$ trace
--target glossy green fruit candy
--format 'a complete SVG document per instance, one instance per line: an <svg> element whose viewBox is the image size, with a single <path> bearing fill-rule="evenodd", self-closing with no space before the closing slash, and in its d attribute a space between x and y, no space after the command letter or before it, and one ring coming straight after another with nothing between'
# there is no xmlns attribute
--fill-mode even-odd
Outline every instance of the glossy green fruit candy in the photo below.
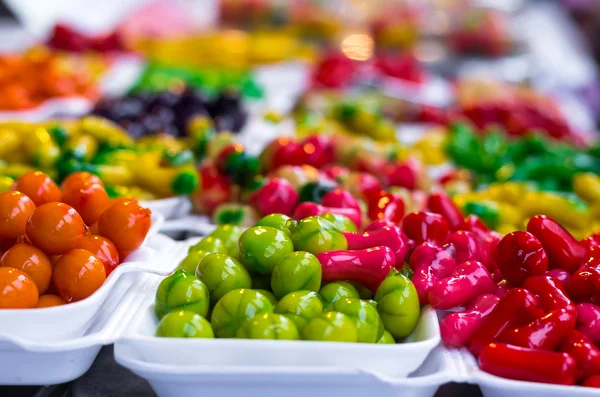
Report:
<svg viewBox="0 0 600 397"><path fill-rule="evenodd" d="M196 244L192 246L188 249L188 253L201 250L206 251L212 253L216 253L227 254L228 252L227 248L225 244L221 239L211 236L205 237Z"/></svg>
<svg viewBox="0 0 600 397"><path fill-rule="evenodd" d="M210 252L201 250L191 252L182 260L178 266L178 268L185 270L187 273L194 274L196 273L196 270L199 264L207 255L211 254Z"/></svg>
<svg viewBox="0 0 600 397"><path fill-rule="evenodd" d="M251 271L262 274L271 274L274 266L285 256L294 251L294 246L289 236L285 233L277 229L266 226L259 226L247 229L241 236L238 243L239 247L240 259L245 266Z"/></svg>
<svg viewBox="0 0 600 397"><path fill-rule="evenodd" d="M224 225L219 225L209 236L217 238L224 242L228 252L228 256L238 257L238 240L242 233L242 230L239 226L228 224Z"/></svg>
<svg viewBox="0 0 600 397"><path fill-rule="evenodd" d="M288 225L292 225L296 223L293 219L286 215L278 213L273 213L275 214L270 214L264 217L257 222L255 226L267 226L275 228L289 235L290 233Z"/></svg>
<svg viewBox="0 0 600 397"><path fill-rule="evenodd" d="M208 289L203 282L193 275L188 273L181 269L178 269L172 274L163 279L157 290L155 301L155 311L158 319L162 319L164 315L172 311L177 311L184 310L193 312L202 316L206 316L209 308L209 294Z"/></svg>
<svg viewBox="0 0 600 397"><path fill-rule="evenodd" d="M375 295L375 299L378 303L377 308L383 322L385 329L396 339L404 338L410 334L415 328L419 319L420 313L420 305L416 290L411 280L400 274L395 276L386 278L379 287Z"/></svg>
<svg viewBox="0 0 600 397"><path fill-rule="evenodd" d="M320 253L335 250L345 250L348 248L346 239L342 233L330 222L321 216L311 216L299 221L296 227L290 227L292 239L295 250L300 251L306 251L316 255Z"/></svg>
<svg viewBox="0 0 600 397"><path fill-rule="evenodd" d="M210 295L210 302L215 303L220 299L228 292L235 289L248 288L252 287L250 275L244 266L238 260L233 257L222 254L208 254L202 261L195 275L204 282L208 288Z"/></svg>
<svg viewBox="0 0 600 397"><path fill-rule="evenodd" d="M262 294L270 301L274 308L277 303L278 302L275 296L271 291L264 289L253 289L256 291Z"/></svg>
<svg viewBox="0 0 600 397"><path fill-rule="evenodd" d="M240 327L236 333L236 338L251 339L291 340L299 340L300 338L299 332L293 321L282 315L273 313L266 313L248 320Z"/></svg>
<svg viewBox="0 0 600 397"><path fill-rule="evenodd" d="M259 292L251 289L236 289L228 292L219 300L212 311L211 322L215 334L220 338L231 338L235 336L238 329L245 321L259 315L272 312L274 308L268 298Z"/></svg>
<svg viewBox="0 0 600 397"><path fill-rule="evenodd" d="M354 321L358 335L358 342L365 343L376 343L382 337L384 330L383 323L376 309L367 302L359 299L339 299L327 307L324 311L328 312L333 311L345 314Z"/></svg>
<svg viewBox="0 0 600 397"><path fill-rule="evenodd" d="M386 330L384 330L382 337L379 339L377 343L380 344L395 344L395 341L393 336Z"/></svg>
<svg viewBox="0 0 600 397"><path fill-rule="evenodd" d="M198 314L188 311L182 310L168 313L162 318L158 324L155 335L159 337L196 338L214 338L214 334L210 323L203 317Z"/></svg>
<svg viewBox="0 0 600 397"><path fill-rule="evenodd" d="M310 291L296 291L286 295L279 301L275 307L274 312L284 315L293 321L299 330L302 330L309 320L323 312L323 304L317 293Z"/></svg>
<svg viewBox="0 0 600 397"><path fill-rule="evenodd" d="M348 316L342 313L333 312L324 313L313 318L309 321L302 331L302 335L303 339L317 341L340 342L358 342L358 333L354 321Z"/></svg>
<svg viewBox="0 0 600 397"><path fill-rule="evenodd" d="M358 292L354 286L348 282L342 281L333 282L323 286L319 292L319 294L325 307L336 301L343 298L361 298Z"/></svg>
<svg viewBox="0 0 600 397"><path fill-rule="evenodd" d="M344 232L357 232L356 224L347 217L340 214L326 213L320 216L331 222L339 231Z"/></svg>
<svg viewBox="0 0 600 397"><path fill-rule="evenodd" d="M320 262L313 254L306 252L299 251L289 253L278 262L273 269L271 280L271 288L276 297L280 298L291 292L302 290L319 291L321 284L322 271Z"/></svg>

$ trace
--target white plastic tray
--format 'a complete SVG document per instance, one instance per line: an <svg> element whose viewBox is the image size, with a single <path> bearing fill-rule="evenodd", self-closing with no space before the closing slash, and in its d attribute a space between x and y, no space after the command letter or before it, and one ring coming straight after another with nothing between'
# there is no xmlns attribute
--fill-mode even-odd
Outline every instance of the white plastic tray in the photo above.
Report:
<svg viewBox="0 0 600 397"><path fill-rule="evenodd" d="M175 196L167 198L155 200L140 201L141 206L151 209L153 214L161 214L165 220L170 220L185 217L191 210L192 206L187 196Z"/></svg>

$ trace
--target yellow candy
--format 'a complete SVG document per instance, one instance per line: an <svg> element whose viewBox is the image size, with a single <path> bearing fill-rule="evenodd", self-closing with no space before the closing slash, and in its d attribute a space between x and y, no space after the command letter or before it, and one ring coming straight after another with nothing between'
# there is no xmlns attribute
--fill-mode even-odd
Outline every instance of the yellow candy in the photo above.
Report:
<svg viewBox="0 0 600 397"><path fill-rule="evenodd" d="M89 135L80 135L69 138L66 144L65 148L75 154L77 158L83 159L84 161L89 162L91 161L97 152L98 148L98 144L96 140Z"/></svg>
<svg viewBox="0 0 600 397"><path fill-rule="evenodd" d="M103 143L107 143L112 146L133 146L134 142L132 138L117 124L109 120L95 116L86 116L79 120L79 128L82 133L89 134L99 142Z"/></svg>
<svg viewBox="0 0 600 397"><path fill-rule="evenodd" d="M0 128L0 158L5 158L12 153L18 152L21 144L21 138L16 130L7 128Z"/></svg>
<svg viewBox="0 0 600 397"><path fill-rule="evenodd" d="M592 173L579 173L581 174L576 174L573 180L573 188L575 192L580 197L585 200L589 202L595 203L600 202L600 177Z"/></svg>
<svg viewBox="0 0 600 397"><path fill-rule="evenodd" d="M0 193L1 193L9 191L11 187L14 182L14 179L10 177L6 176L0 176Z"/></svg>
<svg viewBox="0 0 600 397"><path fill-rule="evenodd" d="M521 228L521 229L513 224L504 224L504 223L499 225L496 229L497 232L503 235L505 235L518 230L524 230L524 228Z"/></svg>
<svg viewBox="0 0 600 397"><path fill-rule="evenodd" d="M572 228L582 229L586 228L590 220L590 211L576 207L565 198L549 192L528 192L523 198L519 206L524 216L528 218L538 214L545 214L552 218L565 227Z"/></svg>

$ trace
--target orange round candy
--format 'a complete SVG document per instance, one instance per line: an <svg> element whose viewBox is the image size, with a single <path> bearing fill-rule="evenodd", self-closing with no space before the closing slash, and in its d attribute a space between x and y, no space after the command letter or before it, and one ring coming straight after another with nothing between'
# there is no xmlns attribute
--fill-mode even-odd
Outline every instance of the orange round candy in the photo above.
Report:
<svg viewBox="0 0 600 397"><path fill-rule="evenodd" d="M120 201L113 205L104 212L100 218L99 223L99 234L106 237L114 243L120 252L130 252L140 247L144 240L151 224L151 212L148 208L143 208L137 203L137 199Z"/></svg>
<svg viewBox="0 0 600 397"><path fill-rule="evenodd" d="M90 252L83 249L74 249L61 256L54 268L52 280L55 287L59 295L68 303L82 300L93 294L104 282L106 278L106 273L102 261Z"/></svg>
<svg viewBox="0 0 600 397"><path fill-rule="evenodd" d="M60 306L66 304L65 300L60 297L60 296L52 294L46 294L40 296L36 307L39 308L45 308L49 307Z"/></svg>
<svg viewBox="0 0 600 397"><path fill-rule="evenodd" d="M28 274L35 283L40 294L44 294L47 291L50 284L52 273L52 266L49 258L39 249L31 245L21 242L14 245L7 251L4 254L0 260L0 267L12 267L23 271Z"/></svg>
<svg viewBox="0 0 600 397"><path fill-rule="evenodd" d="M61 201L62 197L61 191L59 188L49 176L39 171L31 171L24 174L16 180L11 189L13 191L19 191L31 198L37 207L47 203Z"/></svg>
<svg viewBox="0 0 600 397"><path fill-rule="evenodd" d="M106 191L102 185L95 183L85 183L84 185L78 188L68 188L63 190L63 202L73 207L81 216L87 225L91 225L98 221L98 220L106 208L110 206L110 200Z"/></svg>
<svg viewBox="0 0 600 397"><path fill-rule="evenodd" d="M29 217L37 207L30 198L21 192L16 191L14 192L8 192L0 193L0 239L8 241L12 243L21 235L25 233L27 221Z"/></svg>
<svg viewBox="0 0 600 397"><path fill-rule="evenodd" d="M97 176L93 174L88 172L80 171L71 174L63 180L61 184L61 188L63 191L68 190L78 190L84 187L88 184L99 184L103 186L101 179Z"/></svg>
<svg viewBox="0 0 600 397"><path fill-rule="evenodd" d="M119 265L120 259L118 251L115 245L108 239L104 237L96 235L89 235L91 236L86 236L79 241L77 248L86 249L96 256L103 262L107 277Z"/></svg>
<svg viewBox="0 0 600 397"><path fill-rule="evenodd" d="M49 255L61 255L77 247L78 242L85 234L86 228L82 218L75 209L68 205L63 203L52 202L43 205L34 210L27 222L26 231L27 236L33 244Z"/></svg>
<svg viewBox="0 0 600 397"><path fill-rule="evenodd" d="M33 280L24 272L17 269L6 267L0 267L0 309L11 309L34 308L37 304L39 296L37 287Z"/></svg>

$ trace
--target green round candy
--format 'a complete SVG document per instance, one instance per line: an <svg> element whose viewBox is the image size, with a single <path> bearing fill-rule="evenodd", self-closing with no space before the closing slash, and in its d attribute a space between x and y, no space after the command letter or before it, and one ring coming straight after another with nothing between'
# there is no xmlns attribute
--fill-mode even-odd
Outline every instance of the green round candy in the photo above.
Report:
<svg viewBox="0 0 600 397"><path fill-rule="evenodd" d="M328 312L333 311L345 314L354 321L358 335L358 342L365 343L375 343L383 336L384 328L383 323L376 309L367 302L359 299L339 299L327 307L324 311Z"/></svg>
<svg viewBox="0 0 600 397"><path fill-rule="evenodd" d="M395 344L395 342L394 338L389 331L385 330L384 330L383 334L379 340L376 342L379 344Z"/></svg>
<svg viewBox="0 0 600 397"><path fill-rule="evenodd" d="M278 262L273 269L271 280L271 288L278 299L291 292L302 290L319 291L321 284L322 270L321 265L317 258L312 254L307 252L298 251L289 253Z"/></svg>
<svg viewBox="0 0 600 397"><path fill-rule="evenodd" d="M220 338L230 338L234 337L238 329L245 321L258 315L272 312L273 307L269 299L259 292L249 289L238 289L227 292L217 303L212 312L211 321L215 334Z"/></svg>
<svg viewBox="0 0 600 397"><path fill-rule="evenodd" d="M265 289L254 289L259 292L269 299L269 300L274 307L277 303L277 299L274 294L270 291Z"/></svg>
<svg viewBox="0 0 600 397"><path fill-rule="evenodd" d="M182 260L178 266L178 268L185 270L187 273L194 274L196 273L196 269L203 258L210 254L210 252L202 250L192 251Z"/></svg>
<svg viewBox="0 0 600 397"><path fill-rule="evenodd" d="M336 312L328 312L317 316L311 319L307 324L302 331L302 337L306 340L337 342L358 342L358 333L354 321L348 316L342 313Z"/></svg>
<svg viewBox="0 0 600 397"><path fill-rule="evenodd" d="M227 248L225 244L221 239L211 236L205 237L196 244L192 246L188 249L188 253L201 250L206 251L210 253L216 253L227 254L228 252Z"/></svg>
<svg viewBox="0 0 600 397"><path fill-rule="evenodd" d="M347 217L340 214L326 213L320 216L331 222L339 231L344 232L357 232L357 228L355 223Z"/></svg>
<svg viewBox="0 0 600 397"><path fill-rule="evenodd" d="M348 282L342 281L337 282L333 282L323 286L319 292L319 294L325 306L327 306L336 301L343 298L361 298L358 292L354 286Z"/></svg>
<svg viewBox="0 0 600 397"><path fill-rule="evenodd" d="M198 268L196 276L202 280L208 288L211 302L215 303L231 290L243 288L252 288L251 279L249 274L245 267L235 258L222 254L208 254L202 261Z"/></svg>
<svg viewBox="0 0 600 397"><path fill-rule="evenodd" d="M183 310L168 313L162 318L158 324L155 335L159 337L197 338L214 338L214 334L210 323L203 317L198 314L188 311Z"/></svg>
<svg viewBox="0 0 600 397"><path fill-rule="evenodd" d="M275 307L274 312L285 315L295 323L299 330L302 330L309 320L323 312L323 304L317 293L310 291L296 291L286 295L279 301Z"/></svg>
<svg viewBox="0 0 600 397"><path fill-rule="evenodd" d="M155 311L159 320L166 314L172 311L184 310L193 312L203 316L207 315L209 307L209 294L208 289L203 282L193 275L188 273L181 269L178 269L172 274L163 279L157 290L155 301Z"/></svg>
<svg viewBox="0 0 600 397"><path fill-rule="evenodd" d="M335 250L345 250L348 248L346 239L342 233L330 222L321 216L311 216L299 221L296 227L291 227L291 234L294 247L296 251L306 251L316 255L320 253Z"/></svg>
<svg viewBox="0 0 600 397"><path fill-rule="evenodd" d="M238 240L242 233L242 230L239 226L228 224L224 225L219 225L209 236L217 238L223 241L227 249L229 255L234 257L238 257Z"/></svg>
<svg viewBox="0 0 600 397"><path fill-rule="evenodd" d="M299 332L293 321L279 314L270 313L266 313L248 320L240 327L236 333L236 338L251 339L289 340L299 340L300 338Z"/></svg>
<svg viewBox="0 0 600 397"><path fill-rule="evenodd" d="M288 228L288 224L294 224L295 222L293 219L286 215L278 213L274 213L266 216L261 219L257 222L255 226L267 226L272 227L281 231L289 235L290 233Z"/></svg>
<svg viewBox="0 0 600 397"><path fill-rule="evenodd" d="M420 305L416 290L411 280L400 274L395 276L386 278L379 287L375 295L375 299L378 303L377 308L383 322L385 329L388 330L395 339L403 338L410 334L415 328L419 319L420 313Z"/></svg>
<svg viewBox="0 0 600 397"><path fill-rule="evenodd" d="M356 288L356 289L359 295L360 299L369 299L373 298L374 294L372 291L365 287L361 284L357 282L348 281Z"/></svg>
<svg viewBox="0 0 600 397"><path fill-rule="evenodd" d="M294 246L289 236L285 233L277 229L266 226L251 227L243 233L239 240L239 247L240 259L247 268L255 272L262 274L271 274L274 266L287 254L294 251Z"/></svg>

